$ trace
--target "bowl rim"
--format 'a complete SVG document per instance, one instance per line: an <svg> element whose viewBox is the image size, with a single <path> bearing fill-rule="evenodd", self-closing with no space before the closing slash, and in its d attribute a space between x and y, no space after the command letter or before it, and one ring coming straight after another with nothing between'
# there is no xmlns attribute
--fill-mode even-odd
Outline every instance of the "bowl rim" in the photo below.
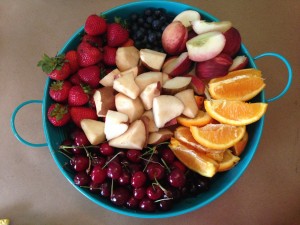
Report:
<svg viewBox="0 0 300 225"><path fill-rule="evenodd" d="M49 98L48 91L50 85L51 79L47 78L44 89L44 93L42 109L43 125L46 141L52 157L60 171L69 182L83 195L96 204L108 210L122 215L139 218L152 218L150 219L167 218L177 216L192 212L205 206L212 202L225 193L229 188L233 186L246 170L253 158L255 154L260 141L260 138L262 134L264 123L264 115L260 120L256 122L257 126L256 131L255 131L259 138L254 138L251 147L251 153L244 163L243 169L237 172L237 175L232 179L220 190L210 197L198 203L191 207L185 209L181 209L177 211L173 211L150 213L125 209L121 207L115 207L105 203L93 197L93 194L74 184L73 179L70 178L70 174L65 170L59 161L55 151L52 146L51 137L48 131L49 123L47 119L47 103ZM129 7L133 7L147 4L151 7L159 8L162 5L171 5L174 7L187 8L198 11L202 15L204 15L214 21L219 21L218 19L209 13L199 8L187 4L169 1L138 1L124 4L114 7L102 13L105 15L113 13L117 10L123 10ZM69 46L83 31L83 26L81 26L64 44L63 46L57 54L61 54L66 52ZM241 51L248 57L251 68L257 68L253 58L242 42ZM260 94L261 102L266 102L264 92L263 90Z"/></svg>

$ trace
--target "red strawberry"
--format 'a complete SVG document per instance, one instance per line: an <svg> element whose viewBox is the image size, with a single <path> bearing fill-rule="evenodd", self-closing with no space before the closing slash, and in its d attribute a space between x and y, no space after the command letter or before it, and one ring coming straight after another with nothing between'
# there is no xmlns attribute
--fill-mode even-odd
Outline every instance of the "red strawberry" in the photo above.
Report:
<svg viewBox="0 0 300 225"><path fill-rule="evenodd" d="M103 49L103 62L108 66L115 66L116 64L116 54L117 48L106 46Z"/></svg>
<svg viewBox="0 0 300 225"><path fill-rule="evenodd" d="M72 74L78 71L79 68L78 55L77 51L73 50L71 50L66 53L65 58L68 62L70 64L71 74Z"/></svg>
<svg viewBox="0 0 300 225"><path fill-rule="evenodd" d="M70 113L72 121L79 127L81 127L80 124L81 120L84 119L90 119L97 120L98 118L95 110L91 108L87 107L73 107L70 109Z"/></svg>
<svg viewBox="0 0 300 225"><path fill-rule="evenodd" d="M86 84L93 88L95 88L99 85L100 77L100 73L101 71L99 67L95 65L93 66L91 66L83 68L78 71L78 75L81 81Z"/></svg>
<svg viewBox="0 0 300 225"><path fill-rule="evenodd" d="M89 16L88 17L85 23L84 29L87 34L95 36L98 35L100 35L106 32L107 27L106 20L102 17L94 14Z"/></svg>
<svg viewBox="0 0 300 225"><path fill-rule="evenodd" d="M48 110L47 116L49 121L55 126L62 126L68 123L69 122L71 117L67 106L57 103L53 103L55 104L51 104Z"/></svg>
<svg viewBox="0 0 300 225"><path fill-rule="evenodd" d="M101 61L103 57L102 53L98 48L94 47L90 44L86 42L81 42L78 46L77 51L79 60L79 64L81 67L85 67L89 66L94 65Z"/></svg>
<svg viewBox="0 0 300 225"><path fill-rule="evenodd" d="M129 38L125 43L123 43L121 47L127 47L134 46L134 42L133 39Z"/></svg>
<svg viewBox="0 0 300 225"><path fill-rule="evenodd" d="M74 85L80 85L81 83L80 77L79 77L78 73L79 72L75 73L69 77L69 81Z"/></svg>
<svg viewBox="0 0 300 225"><path fill-rule="evenodd" d="M71 90L72 85L70 82L65 80L66 81L53 81L51 84L49 92L50 97L57 102L65 102L68 98L70 88Z"/></svg>
<svg viewBox="0 0 300 225"><path fill-rule="evenodd" d="M106 37L107 41L107 45L111 47L118 47L125 43L129 38L129 34L128 30L119 23L118 24L119 20L118 18L115 23L108 24L107 28Z"/></svg>
<svg viewBox="0 0 300 225"><path fill-rule="evenodd" d="M102 48L102 42L103 44L102 37L100 36L92 36L87 34L83 36L82 41L83 42L87 42L93 46L96 47L100 48L101 46Z"/></svg>
<svg viewBox="0 0 300 225"><path fill-rule="evenodd" d="M50 78L54 80L65 80L71 73L71 71L70 66L68 62L66 62L65 55L63 54L55 56L50 58L48 55L44 54L43 59L38 62L37 66L41 67L44 72L47 73Z"/></svg>
<svg viewBox="0 0 300 225"><path fill-rule="evenodd" d="M71 88L69 92L68 99L68 104L71 106L81 106L86 104L87 102L88 104L89 98L90 88L87 86L76 85L72 87Z"/></svg>

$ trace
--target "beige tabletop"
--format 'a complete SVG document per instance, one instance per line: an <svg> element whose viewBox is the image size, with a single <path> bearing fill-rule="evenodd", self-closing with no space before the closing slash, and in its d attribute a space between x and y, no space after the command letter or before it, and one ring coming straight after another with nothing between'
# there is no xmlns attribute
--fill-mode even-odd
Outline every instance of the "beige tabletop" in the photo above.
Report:
<svg viewBox="0 0 300 225"><path fill-rule="evenodd" d="M227 225L296 225L300 224L300 124L299 120L300 102L299 54L300 50L300 0L258 0L188 1L181 1L209 12L221 20L230 20L241 33L245 45L252 56L271 51L284 55L292 65L294 74L293 84L287 94L282 98L269 104L262 137L256 154L246 172L228 191L215 201L200 209L185 215L173 218L149 220L128 217L111 212L91 202L72 187L60 172L46 147L34 148L23 145L14 136L10 128L10 118L13 111L20 103L30 99L42 99L46 76L36 65L43 53L55 55L69 37L82 25L89 14L100 12L129 1L113 0L108 1L92 0L87 1L81 0L0 0L0 43L1 119L0 132L1 136L0 159L0 218L9 218L12 225L39 224L102 224L139 224L148 225L152 224ZM41 105L35 104L23 108L19 113L15 122L18 130L24 139L34 143L45 143L41 117ZM283 63L274 58L264 58L257 61L257 65L263 72L267 84L265 97L270 98L278 94L284 87L287 82L287 71Z"/></svg>

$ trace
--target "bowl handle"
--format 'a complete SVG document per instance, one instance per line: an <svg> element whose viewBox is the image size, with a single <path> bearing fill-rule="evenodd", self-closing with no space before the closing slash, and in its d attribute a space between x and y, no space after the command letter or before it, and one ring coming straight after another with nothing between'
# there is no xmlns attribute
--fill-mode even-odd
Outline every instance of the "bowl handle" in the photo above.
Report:
<svg viewBox="0 0 300 225"><path fill-rule="evenodd" d="M46 143L41 143L35 144L37 143L31 143L22 138L18 133L15 126L15 118L19 110L25 106L29 104L43 104L43 101L41 100L29 100L22 103L15 108L12 114L10 124L12 131L15 137L22 143L28 146L33 147L44 147L49 145Z"/></svg>
<svg viewBox="0 0 300 225"><path fill-rule="evenodd" d="M272 102L279 99L284 96L289 89L291 85L292 81L292 77L293 73L292 72L292 68L290 64L286 58L281 55L277 53L271 52L268 52L261 54L255 57L254 56L254 60L260 59L260 58L268 56L279 58L285 65L288 71L288 80L286 85L284 89L276 96L272 98L268 99L266 99L266 102Z"/></svg>

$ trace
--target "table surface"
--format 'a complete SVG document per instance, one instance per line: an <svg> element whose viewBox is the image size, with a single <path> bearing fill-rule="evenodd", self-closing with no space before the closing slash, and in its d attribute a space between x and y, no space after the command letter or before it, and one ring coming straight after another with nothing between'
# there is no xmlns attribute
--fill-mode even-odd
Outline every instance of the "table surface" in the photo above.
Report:
<svg viewBox="0 0 300 225"><path fill-rule="evenodd" d="M198 1L186 0L182 2L198 7L210 13L221 20L230 20L243 36L243 42L252 56L271 51L284 55L292 65L294 74L293 84L287 94L282 98L269 104L262 137L256 154L246 172L228 191L215 201L200 209L185 215L173 218L149 220L128 217L110 212L92 203L71 186L56 167L47 147L33 148L21 144L13 135L10 128L10 118L13 111L20 103L30 99L42 99L46 76L36 65L43 54L55 55L69 37L82 25L89 14L97 13L127 2L123 0L98 1L68 0L63 1L1 0L0 25L1 29L0 38L1 103L0 192L0 218L10 218L12 224L102 224L188 224L192 225L201 224L211 225L232 224L259 224L280 225L284 224L295 225L300 224L300 158L299 87L300 83L299 72L300 33L299 29L300 13L300 0L280 0L268 1L254 0ZM22 108L15 121L18 130L22 137L31 142L38 143L45 142L42 126L41 113L41 105L37 104ZM287 69L278 59L265 58L257 61L257 65L263 72L267 84L265 97L270 98L278 94L284 87L287 82Z"/></svg>

